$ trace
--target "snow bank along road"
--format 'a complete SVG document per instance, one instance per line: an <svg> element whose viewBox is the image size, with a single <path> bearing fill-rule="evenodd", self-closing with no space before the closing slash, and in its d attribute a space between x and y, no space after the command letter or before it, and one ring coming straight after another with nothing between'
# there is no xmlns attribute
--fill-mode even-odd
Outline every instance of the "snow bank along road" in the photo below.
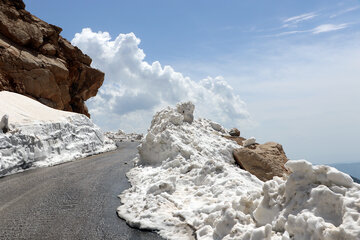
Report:
<svg viewBox="0 0 360 240"><path fill-rule="evenodd" d="M139 147L138 165L126 173L133 187L120 194L122 204L118 209L118 214L132 226L144 229L158 230L159 234L168 240L320 240L360 240L360 185L353 182L350 176L331 167L323 165L316 166L304 160L288 160L284 166L292 173L282 178L276 176L271 180L263 182L248 172L237 167L233 155L233 150L240 147L236 142L226 139L221 135L229 131L208 119L194 119L193 114L195 107L191 102L177 104L176 108L165 108L155 114L148 132Z"/></svg>
<svg viewBox="0 0 360 240"><path fill-rule="evenodd" d="M130 186L124 174L133 166L132 160L137 152L136 148L137 143L126 142L120 145L118 150L48 168L40 168L9 176L0 179L0 239L131 239L148 240L163 239L154 233L142 231L128 227L125 222L117 216L116 209L120 204L120 199L116 196Z"/></svg>
<svg viewBox="0 0 360 240"><path fill-rule="evenodd" d="M25 96L13 92L0 91L0 117L5 118L8 123L10 130L4 134L0 128L0 176L12 174L29 168L33 168L49 166L73 160L116 149L114 142L106 138L98 127L88 118L85 115L53 109L34 100ZM5 124L1 120L0 127Z"/></svg>

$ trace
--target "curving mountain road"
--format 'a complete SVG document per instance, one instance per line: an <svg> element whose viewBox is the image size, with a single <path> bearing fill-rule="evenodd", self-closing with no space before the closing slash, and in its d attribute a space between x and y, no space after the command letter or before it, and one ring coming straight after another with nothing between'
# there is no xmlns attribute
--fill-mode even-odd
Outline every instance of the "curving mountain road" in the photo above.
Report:
<svg viewBox="0 0 360 240"><path fill-rule="evenodd" d="M154 233L131 228L121 219L116 215L116 210L120 203L120 199L116 196L130 186L124 174L133 166L132 160L137 152L136 148L137 143L121 143L117 151L107 153L47 168L36 169L5 177L0 179L0 239L74 239L78 240L103 239L140 240L152 240L163 239Z"/></svg>

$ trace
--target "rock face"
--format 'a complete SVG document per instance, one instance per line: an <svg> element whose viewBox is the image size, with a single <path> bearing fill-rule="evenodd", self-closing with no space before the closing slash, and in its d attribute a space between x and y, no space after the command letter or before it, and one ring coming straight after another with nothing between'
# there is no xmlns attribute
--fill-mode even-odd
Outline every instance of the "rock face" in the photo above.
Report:
<svg viewBox="0 0 360 240"><path fill-rule="evenodd" d="M254 175L263 181L271 180L275 176L281 176L289 174L289 171L283 166L287 162L287 158L281 144L273 142L269 142L264 144L254 144L250 147L246 147L234 150L233 154L236 161L241 167Z"/></svg>
<svg viewBox="0 0 360 240"><path fill-rule="evenodd" d="M59 35L62 29L58 27L47 23L34 16L25 10L25 4L20 0L0 0L0 90L5 90L15 92L31 97L51 107L62 110L77 112L89 116L87 108L84 102L91 97L95 96L104 79L104 73L90 67L91 62L91 58L81 52L78 48L73 46L65 39Z"/></svg>

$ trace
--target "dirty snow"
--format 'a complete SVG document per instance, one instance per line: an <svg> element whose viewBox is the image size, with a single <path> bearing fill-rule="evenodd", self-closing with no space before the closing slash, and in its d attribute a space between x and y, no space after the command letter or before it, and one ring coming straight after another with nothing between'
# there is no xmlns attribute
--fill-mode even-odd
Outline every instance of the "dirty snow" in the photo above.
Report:
<svg viewBox="0 0 360 240"><path fill-rule="evenodd" d="M9 116L9 125L10 131L4 134L0 130L0 176L6 175L21 171L28 168L48 166L75 159L111 150L116 148L114 143L110 140L106 138L97 126L93 124L91 120L84 115L52 109L32 99L22 95L5 91L0 91L0 117L6 114Z"/></svg>
<svg viewBox="0 0 360 240"><path fill-rule="evenodd" d="M189 102L178 105L176 109L167 108L155 114L148 133L139 147L139 155L135 160L138 165L129 171L127 175L132 186L120 195L122 204L118 209L118 215L127 221L129 225L143 229L157 230L160 235L167 239L221 239L232 240L294 239L298 240L319 239L360 239L360 185L354 183L349 176L328 166L313 166L307 161L290 161L285 165L293 172L286 180L276 177L270 181L263 183L254 176L236 166L232 154L233 149L242 147L233 142L222 137L222 129L210 120L200 119L188 121L191 117L188 112L184 115L178 109L193 109L193 105Z"/></svg>

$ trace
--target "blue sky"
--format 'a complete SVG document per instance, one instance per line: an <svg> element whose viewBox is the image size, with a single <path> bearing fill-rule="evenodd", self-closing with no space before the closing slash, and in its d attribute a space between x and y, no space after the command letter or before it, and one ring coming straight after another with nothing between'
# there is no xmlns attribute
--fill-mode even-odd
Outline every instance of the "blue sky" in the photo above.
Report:
<svg viewBox="0 0 360 240"><path fill-rule="evenodd" d="M103 128L132 130L143 131L150 125L150 116L159 106L192 97L197 94L208 94L226 103L210 109L215 104L208 98L196 98L199 102L204 101L209 107L208 113L200 103L199 112L229 127L238 126L245 137L255 136L260 142L275 141L282 143L289 157L293 159L305 158L315 163L360 162L357 150L360 132L360 5L358 1L191 1L61 1L26 0L26 9L42 19L63 28L62 35L69 40L73 39L76 33L81 33L74 42L94 59L94 65L105 71L107 84L97 100L88 104L95 122ZM124 98L109 96L109 90L115 86L134 88L131 82L121 80L129 74L113 70L118 66L137 71L151 69L151 75L135 72L130 74L142 76L132 81L140 84L149 78L154 78L149 87L169 76L170 82L187 83L197 91L182 89L182 93L172 98L164 96L167 88L151 89L147 95L142 88L137 90L143 94L132 93L120 95L130 100L124 105ZM137 55L143 51L146 56L138 58L129 55L109 56L95 51L94 42L105 51L120 33L127 34L131 32L135 35L124 35L118 38L131 43L121 46ZM113 102L122 101L109 110L114 111L113 119L120 118L123 113L128 114L126 120L133 122L134 126L123 121L107 122L96 113L96 102L101 100ZM121 60L129 58L133 63L116 65L115 59ZM170 76L165 74L165 64L171 66ZM110 37L95 34L100 31L109 33ZM138 68L145 63L149 63L146 69ZM91 32L82 32L84 28L90 28ZM161 100L150 97L159 95ZM135 119L140 114L145 117ZM152 63L158 61L160 66Z"/></svg>
<svg viewBox="0 0 360 240"><path fill-rule="evenodd" d="M294 30L307 30L323 23L340 24L347 23L358 24L359 8L341 15L341 11L359 6L359 1L263 1L225 1L211 1L207 0L197 1L108 1L101 3L97 1L64 1L60 4L52 0L45 1L41 0L26 0L27 9L47 21L61 26L63 30L63 36L71 40L76 32L80 32L82 28L89 27L94 31L107 31L113 36L123 33L134 32L142 41L141 47L146 50L148 61L176 61L188 58L200 60L237 51L242 51L255 46L257 42L271 41L275 39L264 39L264 36ZM305 13L314 13L315 17L309 21L298 22L298 29L294 26L281 29L284 20ZM328 18L337 13L339 16L332 18ZM301 41L312 41L302 37Z"/></svg>

